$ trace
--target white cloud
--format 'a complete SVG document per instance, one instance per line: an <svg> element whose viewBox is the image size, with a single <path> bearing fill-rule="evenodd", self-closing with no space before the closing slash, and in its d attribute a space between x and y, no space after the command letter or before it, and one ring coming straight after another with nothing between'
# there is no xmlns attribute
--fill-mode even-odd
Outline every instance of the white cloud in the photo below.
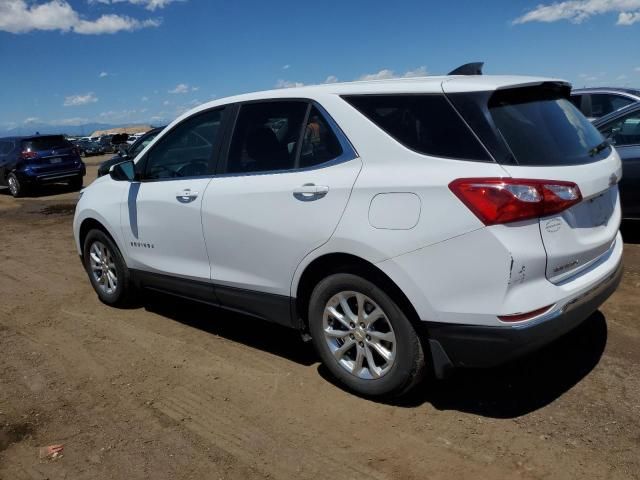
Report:
<svg viewBox="0 0 640 480"><path fill-rule="evenodd" d="M163 103L164 106L166 106L170 105L170 102L167 100L166 99Z"/></svg>
<svg viewBox="0 0 640 480"><path fill-rule="evenodd" d="M184 94L190 92L194 92L199 90L199 87L191 87L187 84L183 83L180 83L174 88L168 91L168 93L173 94Z"/></svg>
<svg viewBox="0 0 640 480"><path fill-rule="evenodd" d="M407 71L407 72L402 76L406 78L410 78L423 77L429 75L425 66L421 66L417 68L416 69Z"/></svg>
<svg viewBox="0 0 640 480"><path fill-rule="evenodd" d="M31 124L35 123L40 122L40 118L36 117L29 117L25 119L23 123L26 124Z"/></svg>
<svg viewBox="0 0 640 480"><path fill-rule="evenodd" d="M141 101L144 102L146 102L150 99L146 96L142 96L144 97L141 97Z"/></svg>
<svg viewBox="0 0 640 480"><path fill-rule="evenodd" d="M68 32L72 31L79 34L110 34L122 31L132 31L142 28L159 26L161 22L157 19L151 19L142 21L125 16L111 14L102 16L94 20L87 20L81 17L66 0L50 0L44 3L36 5L30 5L24 0L0 0L0 30L16 34L25 33L35 30Z"/></svg>
<svg viewBox="0 0 640 480"><path fill-rule="evenodd" d="M284 70L288 70L291 66L288 64L285 65L281 68Z"/></svg>
<svg viewBox="0 0 640 480"><path fill-rule="evenodd" d="M634 69L635 71L640 73L640 67L637 67Z"/></svg>
<svg viewBox="0 0 640 480"><path fill-rule="evenodd" d="M65 97L63 105L66 106L79 106L97 102L98 98L91 92L86 94L73 95Z"/></svg>
<svg viewBox="0 0 640 480"><path fill-rule="evenodd" d="M562 20L566 20L572 23L581 23L593 16L609 13L619 13L617 25L630 25L640 20L640 0L569 0L548 4L540 4L523 15L512 21L514 25L532 22L542 22L549 23Z"/></svg>
<svg viewBox="0 0 640 480"><path fill-rule="evenodd" d="M81 34L112 34L121 31L131 31L143 28L160 26L161 22L159 19L150 19L142 21L136 20L129 17L110 14L104 15L94 21L90 21L80 20L74 27L74 32Z"/></svg>
<svg viewBox="0 0 640 480"><path fill-rule="evenodd" d="M615 79L618 80L624 80L628 78L628 76L624 74L620 75Z"/></svg>
<svg viewBox="0 0 640 480"><path fill-rule="evenodd" d="M325 80L324 82L325 84L336 83L338 82L338 78L334 75L329 75Z"/></svg>
<svg viewBox="0 0 640 480"><path fill-rule="evenodd" d="M102 72L99 74L99 78L104 78L108 76L108 73L106 72Z"/></svg>
<svg viewBox="0 0 640 480"><path fill-rule="evenodd" d="M625 12L621 12L618 17L617 25L628 26L632 25L637 22L640 22L640 11L632 13Z"/></svg>
<svg viewBox="0 0 640 480"><path fill-rule="evenodd" d="M393 70L387 69L383 69L376 73L370 74L366 74L359 77L359 80L381 80L386 79L397 78Z"/></svg>
<svg viewBox="0 0 640 480"><path fill-rule="evenodd" d="M409 78L422 77L428 74L427 70L425 66L421 66L413 70L410 70L401 75L397 75L393 70L387 69L383 69L375 73L362 75L359 80L369 81L367 80L381 80L397 78Z"/></svg>
<svg viewBox="0 0 640 480"><path fill-rule="evenodd" d="M70 126L77 126L88 123L89 119L81 117L71 117L73 118L68 118L50 121L51 125Z"/></svg>
<svg viewBox="0 0 640 480"><path fill-rule="evenodd" d="M179 1L186 1L184 0L89 0L89 4L90 3L113 4L126 2L135 5L140 5L148 10L153 11L157 9L161 9L172 3Z"/></svg>
<svg viewBox="0 0 640 480"><path fill-rule="evenodd" d="M275 88L290 88L301 87L305 85L303 84L305 83L288 81L288 80L279 79L275 84Z"/></svg>

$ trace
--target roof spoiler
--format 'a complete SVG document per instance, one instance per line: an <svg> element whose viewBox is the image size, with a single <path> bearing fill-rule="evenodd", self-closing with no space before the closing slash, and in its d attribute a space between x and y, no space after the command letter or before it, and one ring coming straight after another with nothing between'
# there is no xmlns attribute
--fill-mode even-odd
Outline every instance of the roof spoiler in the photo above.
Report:
<svg viewBox="0 0 640 480"><path fill-rule="evenodd" d="M485 62L473 62L462 65L448 73L448 75L483 75L482 69Z"/></svg>

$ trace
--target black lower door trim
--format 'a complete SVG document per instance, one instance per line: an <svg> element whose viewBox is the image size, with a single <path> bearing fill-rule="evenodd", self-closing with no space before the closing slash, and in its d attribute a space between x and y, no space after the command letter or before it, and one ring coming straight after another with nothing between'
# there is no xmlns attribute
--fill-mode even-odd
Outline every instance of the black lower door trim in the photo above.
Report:
<svg viewBox="0 0 640 480"><path fill-rule="evenodd" d="M137 287L165 293L187 299L201 302L249 315L284 326L292 328L299 328L299 324L293 320L295 316L291 306L294 301L290 296L271 294L195 280L131 269L130 272L134 283Z"/></svg>

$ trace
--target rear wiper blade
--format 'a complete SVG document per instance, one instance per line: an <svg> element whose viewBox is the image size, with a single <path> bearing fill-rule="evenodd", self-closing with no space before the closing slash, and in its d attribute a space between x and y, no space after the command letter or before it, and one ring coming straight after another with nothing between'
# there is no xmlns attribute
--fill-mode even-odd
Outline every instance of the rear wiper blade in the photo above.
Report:
<svg viewBox="0 0 640 480"><path fill-rule="evenodd" d="M603 142L596 146L592 148L588 152L590 156L594 156L596 155L605 149L610 145L608 141L603 141Z"/></svg>

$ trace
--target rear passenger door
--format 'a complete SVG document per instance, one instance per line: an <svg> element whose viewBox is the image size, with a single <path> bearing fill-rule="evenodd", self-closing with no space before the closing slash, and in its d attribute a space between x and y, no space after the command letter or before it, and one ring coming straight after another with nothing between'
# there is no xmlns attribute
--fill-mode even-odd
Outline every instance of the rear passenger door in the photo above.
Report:
<svg viewBox="0 0 640 480"><path fill-rule="evenodd" d="M337 226L361 167L361 161L339 129L322 108L305 100L280 100L246 103L239 106L233 132L221 158L219 170L206 191L203 201L202 223L211 265L211 273L219 300L227 306L238 307L278 322L288 322L288 300L293 275L298 264L307 254L327 241ZM282 308L279 313L267 312L275 303ZM252 302L247 302L247 291L252 292Z"/></svg>

